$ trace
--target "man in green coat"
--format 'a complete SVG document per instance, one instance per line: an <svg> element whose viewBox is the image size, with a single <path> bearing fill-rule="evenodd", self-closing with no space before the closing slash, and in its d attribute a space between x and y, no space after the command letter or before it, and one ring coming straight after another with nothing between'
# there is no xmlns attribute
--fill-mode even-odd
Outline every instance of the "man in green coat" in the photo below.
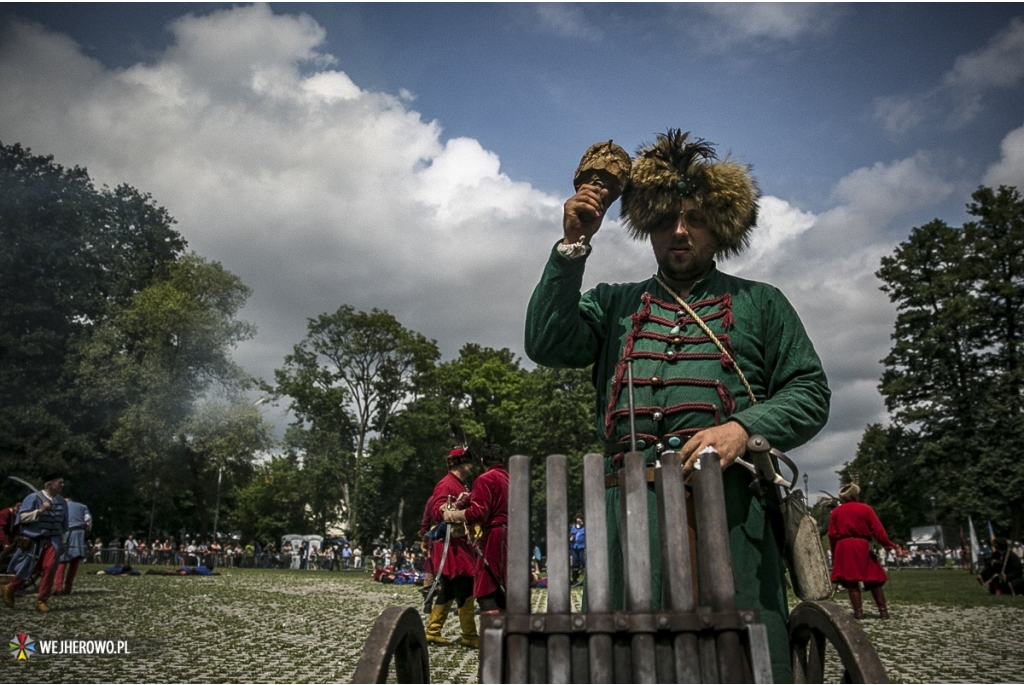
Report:
<svg viewBox="0 0 1024 685"><path fill-rule="evenodd" d="M759 191L747 167L730 160L718 161L711 146L673 129L638 152L622 197L622 215L633 238L650 240L659 270L652 278L635 283L601 284L581 296L580 289L591 242L614 198L604 186L584 183L564 205L562 240L554 246L527 312L525 345L528 356L542 366L583 368L592 364L596 391L596 426L607 446L606 473L617 472L630 445L627 362L632 362L637 446L654 466L661 451L679 450L689 471L702 449L713 446L720 456L724 475L728 526L735 570L737 607L758 609L768 629L774 681L792 681L788 649L786 589L782 559L762 500L751 494L749 472L732 464L745 453L748 437L758 433L783 452L799 446L816 435L828 420L830 393L821 363L795 310L776 287L721 273L715 258L739 253L746 245L757 218ZM619 487L607 488L612 596L619 609L624 606ZM650 531L655 602L661 601L658 519L652 507Z"/></svg>

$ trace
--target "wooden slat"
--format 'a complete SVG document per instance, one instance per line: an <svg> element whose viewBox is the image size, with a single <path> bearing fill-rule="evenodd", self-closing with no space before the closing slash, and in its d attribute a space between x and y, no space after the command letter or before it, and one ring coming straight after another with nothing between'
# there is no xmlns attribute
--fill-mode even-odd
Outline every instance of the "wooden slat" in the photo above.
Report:
<svg viewBox="0 0 1024 685"><path fill-rule="evenodd" d="M587 610L596 613L609 613L611 604L610 599L609 564L607 526L606 493L604 478L604 459L602 455L593 453L584 456L584 499L587 533L587 563L585 575ZM589 637L589 673L587 678L573 678L578 682L606 683L613 681L614 665L611 635L595 634Z"/></svg>
<svg viewBox="0 0 1024 685"><path fill-rule="evenodd" d="M623 549L624 568L626 572L626 611L639 612L650 612L652 605L651 569L648 511L648 487L646 477L646 464L644 454L640 452L630 452L625 455L625 467L620 475L625 481L624 495L626 503L626 516L624 524L628 546ZM635 633L632 637L634 683L655 683L656 671L653 633Z"/></svg>
<svg viewBox="0 0 1024 685"><path fill-rule="evenodd" d="M548 602L547 613L552 614L569 614L571 610L568 530L569 526L568 502L567 497L568 487L567 464L565 455L549 455L546 462L546 487L548 563ZM571 681L570 639L567 634L548 636L548 683L567 683Z"/></svg>
<svg viewBox="0 0 1024 685"><path fill-rule="evenodd" d="M530 613L530 542L529 538L530 524L530 464L528 456L516 455L509 459L510 488L509 493L509 513L507 572L507 611L509 615ZM507 669L508 681L512 683L526 683L529 679L529 660L528 637L510 634L507 639Z"/></svg>
<svg viewBox="0 0 1024 685"><path fill-rule="evenodd" d="M702 586L707 585L707 594L712 610L716 612L735 612L735 586L731 550L729 543L723 480L719 455L711 451L699 456L700 467L694 475L694 493L698 522L698 544ZM742 646L738 631L719 631L715 640L715 647L720 683L751 683L752 677Z"/></svg>
<svg viewBox="0 0 1024 685"><path fill-rule="evenodd" d="M661 456L662 468L657 471L655 480L662 545L662 574L666 608L675 611L692 612L695 608L693 587L697 580L693 578L689 531L681 455L677 452L668 452ZM674 682L688 683L700 681L701 675L697 635L683 633L675 637L673 646Z"/></svg>

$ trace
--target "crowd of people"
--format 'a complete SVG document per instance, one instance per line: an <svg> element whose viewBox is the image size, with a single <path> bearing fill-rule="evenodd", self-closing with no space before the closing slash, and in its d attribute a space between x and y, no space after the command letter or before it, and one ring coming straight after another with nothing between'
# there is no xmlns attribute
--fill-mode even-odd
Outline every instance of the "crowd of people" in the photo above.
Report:
<svg viewBox="0 0 1024 685"><path fill-rule="evenodd" d="M130 535L123 540L115 539L107 543L97 537L86 542L87 553L83 555L87 563L110 565L164 565L248 568L266 568L337 571L365 571L370 573L388 567L398 570L422 569L424 553L415 549L404 549L399 539L390 545L383 542L376 542L371 553L366 555L359 544L353 546L342 538L324 545L308 544L293 544L286 540L278 547L272 540L263 544L253 541L243 545L238 541L189 540L176 543L170 538L154 540L151 544Z"/></svg>

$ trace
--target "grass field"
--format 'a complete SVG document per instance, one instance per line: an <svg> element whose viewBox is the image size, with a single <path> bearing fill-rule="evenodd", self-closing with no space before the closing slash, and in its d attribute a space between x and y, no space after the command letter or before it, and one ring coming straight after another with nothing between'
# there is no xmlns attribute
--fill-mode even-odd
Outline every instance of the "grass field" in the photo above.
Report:
<svg viewBox="0 0 1024 685"><path fill-rule="evenodd" d="M74 595L52 599L50 614L35 612L33 596L20 596L14 611L0 604L0 630L9 641L25 633L40 647L47 641L102 640L127 643L128 655L37 654L19 662L8 649L0 657L0 683L165 682L349 682L375 617L387 605L418 606L421 596L415 586L392 586L372 582L367 574L229 569L214 577L96 576L97 566L82 566ZM1024 652L1019 635L1024 626L1024 597L990 597L968 573L954 571L909 570L893 573L886 588L893 620L868 619L863 622L894 682L1024 682ZM431 666L433 682L475 682L476 653L460 647L432 649ZM534 606L541 609L547 601L543 591L535 591ZM446 626L446 634L457 637L457 622L453 616ZM866 597L866 611L872 616L871 599ZM847 606L842 594L836 600Z"/></svg>

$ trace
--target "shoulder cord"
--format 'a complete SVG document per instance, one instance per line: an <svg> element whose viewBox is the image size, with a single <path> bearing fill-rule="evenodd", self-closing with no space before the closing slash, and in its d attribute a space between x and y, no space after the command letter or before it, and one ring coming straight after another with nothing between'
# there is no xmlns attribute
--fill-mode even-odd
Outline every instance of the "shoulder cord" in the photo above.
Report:
<svg viewBox="0 0 1024 685"><path fill-rule="evenodd" d="M729 360L739 377L752 403L757 405L757 401L752 389L740 368L733 358L726 350L720 341L707 325L687 303L670 287L666 284L658 274L654 274L654 278L675 300L699 326L715 345L724 356Z"/></svg>

